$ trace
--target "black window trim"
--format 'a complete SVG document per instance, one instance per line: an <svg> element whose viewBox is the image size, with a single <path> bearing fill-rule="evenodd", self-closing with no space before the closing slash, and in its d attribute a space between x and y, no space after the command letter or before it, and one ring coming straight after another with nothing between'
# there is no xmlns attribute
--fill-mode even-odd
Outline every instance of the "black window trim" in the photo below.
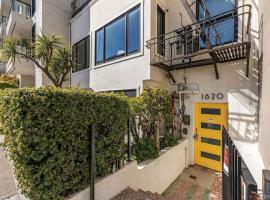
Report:
<svg viewBox="0 0 270 200"><path fill-rule="evenodd" d="M114 61L119 59L122 58L133 55L134 54L140 53L142 49L141 44L142 40L141 33L141 14L142 10L141 9L142 7L140 2L139 4L130 9L124 13L117 17L113 20L104 25L100 28L95 31L95 57L94 55L95 61L95 66L97 66ZM125 46L126 50L124 55L117 56L112 59L107 59L106 61L106 54L105 56L106 48L106 40L105 27L106 27L115 22L123 17L124 15L125 17ZM140 25L139 29L140 35L140 41L139 50L128 53L128 14L137 9L138 8L140 8ZM97 37L96 37L98 32L100 31L103 30L103 61L101 62L97 62L97 58L96 54L97 54L96 50L97 46Z"/></svg>
<svg viewBox="0 0 270 200"><path fill-rule="evenodd" d="M163 21L164 19L163 23L165 24L162 24L164 31L164 33L160 34L162 35L166 34L166 13L165 9L163 9L161 5L157 4L157 14L156 14L157 16L159 11L164 18ZM165 44L159 44L157 50L157 52L156 52L159 56L163 56L164 58L165 54ZM157 36L161 36L160 35L159 33L158 35L158 18L157 20L157 28L156 26ZM162 48L161 51L163 52L158 52L160 51L159 46L159 45L163 45L160 47ZM161 37L157 37L159 38Z"/></svg>
<svg viewBox="0 0 270 200"><path fill-rule="evenodd" d="M36 9L36 0L31 0L31 16L33 17L35 15Z"/></svg>
<svg viewBox="0 0 270 200"><path fill-rule="evenodd" d="M86 60L85 61L86 65L85 68L79 70L75 69L72 70L72 73L74 73L85 70L90 68L90 54L88 56L87 53L90 53L90 36L88 34L87 36L80 40L74 44L72 46L72 52L73 54L73 49L76 45L76 54L77 52L77 48L76 44L77 45L81 42L85 40L86 44L85 42L86 45L85 46L85 56ZM88 41L88 45L87 44L87 39ZM87 45L88 47L88 51L87 49ZM77 55L72 55L75 56Z"/></svg>

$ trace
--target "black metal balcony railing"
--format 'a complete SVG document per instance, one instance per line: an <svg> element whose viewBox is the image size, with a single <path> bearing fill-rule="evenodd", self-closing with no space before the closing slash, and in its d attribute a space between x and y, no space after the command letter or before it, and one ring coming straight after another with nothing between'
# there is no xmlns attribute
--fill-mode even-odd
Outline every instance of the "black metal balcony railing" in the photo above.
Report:
<svg viewBox="0 0 270 200"><path fill-rule="evenodd" d="M251 19L251 5L245 5L232 10L189 25L165 34L156 37L146 42L146 46L150 49L151 55L151 64L169 71L173 70L193 67L219 63L242 59L247 59L249 64L249 57L251 41L250 27ZM233 36L228 36L229 32Z"/></svg>
<svg viewBox="0 0 270 200"><path fill-rule="evenodd" d="M87 5L89 4L87 3L89 3L93 0L74 0L71 2L71 6L73 10L73 16L74 16L78 13Z"/></svg>

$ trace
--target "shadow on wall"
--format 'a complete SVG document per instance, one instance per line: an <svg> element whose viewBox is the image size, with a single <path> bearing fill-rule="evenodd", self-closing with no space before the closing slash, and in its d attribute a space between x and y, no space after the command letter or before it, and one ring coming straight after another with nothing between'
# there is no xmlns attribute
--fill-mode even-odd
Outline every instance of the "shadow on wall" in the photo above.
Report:
<svg viewBox="0 0 270 200"><path fill-rule="evenodd" d="M238 69L237 71L241 86L238 90L231 90L228 92L229 112L229 127L230 133L233 139L239 141L251 143L257 142L258 136L258 100L259 102L258 93L258 89L257 85L258 79L258 71L255 67L251 67L251 73L249 78L245 77L245 73L242 69Z"/></svg>

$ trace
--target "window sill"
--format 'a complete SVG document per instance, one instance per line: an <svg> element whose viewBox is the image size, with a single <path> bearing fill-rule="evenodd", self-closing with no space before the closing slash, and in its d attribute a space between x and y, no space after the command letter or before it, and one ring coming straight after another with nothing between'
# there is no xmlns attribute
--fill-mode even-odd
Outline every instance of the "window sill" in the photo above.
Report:
<svg viewBox="0 0 270 200"><path fill-rule="evenodd" d="M78 71L73 71L72 74L76 74L81 73L88 71L90 71L90 68L85 68L87 69L83 69Z"/></svg>
<svg viewBox="0 0 270 200"><path fill-rule="evenodd" d="M143 54L144 56L143 51L139 51L141 52L134 53L128 56L127 56L120 58L110 61L107 62L102 64L94 65L93 69L96 69L101 68L106 66L111 65L122 62L132 59L143 56Z"/></svg>

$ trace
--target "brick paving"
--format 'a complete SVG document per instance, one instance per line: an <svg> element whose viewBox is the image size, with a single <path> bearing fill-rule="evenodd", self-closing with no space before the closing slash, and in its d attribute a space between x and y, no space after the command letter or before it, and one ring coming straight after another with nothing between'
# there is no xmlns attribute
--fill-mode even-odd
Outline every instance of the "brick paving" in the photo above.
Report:
<svg viewBox="0 0 270 200"><path fill-rule="evenodd" d="M195 165L185 170L177 180L165 191L163 195L165 196L167 200L222 200L222 175L214 171ZM187 176L191 174L195 174L191 177ZM211 184L209 186L209 181ZM208 178L204 177L208 176ZM212 183L211 179L213 180Z"/></svg>

